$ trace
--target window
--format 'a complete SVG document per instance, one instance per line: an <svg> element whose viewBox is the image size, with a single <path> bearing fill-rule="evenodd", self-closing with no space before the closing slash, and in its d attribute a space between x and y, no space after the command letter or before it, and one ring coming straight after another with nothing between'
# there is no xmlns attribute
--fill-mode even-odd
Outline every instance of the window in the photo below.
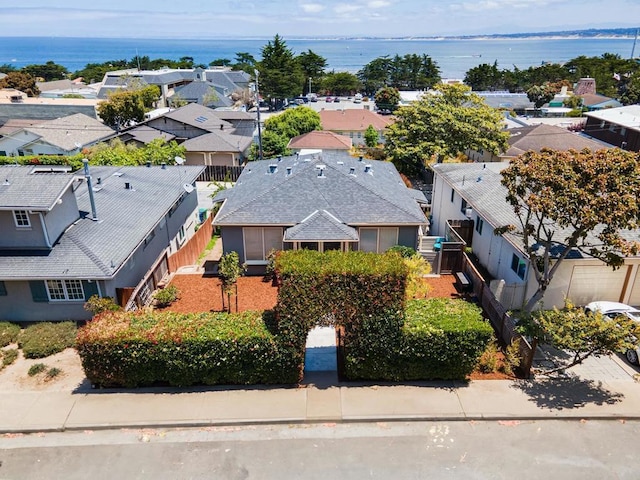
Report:
<svg viewBox="0 0 640 480"><path fill-rule="evenodd" d="M359 232L360 238L359 250L369 252L382 253L386 251L390 248L398 244L398 228L394 227L383 227L379 228L361 228Z"/></svg>
<svg viewBox="0 0 640 480"><path fill-rule="evenodd" d="M482 234L483 224L483 220L478 215L476 218L476 223L475 228L476 232L480 235Z"/></svg>
<svg viewBox="0 0 640 480"><path fill-rule="evenodd" d="M452 187L451 193L450 200L453 204L454 200L455 192L453 188Z"/></svg>
<svg viewBox="0 0 640 480"><path fill-rule="evenodd" d="M7 296L7 292L5 283L4 281L0 281L0 296Z"/></svg>
<svg viewBox="0 0 640 480"><path fill-rule="evenodd" d="M511 265L511 269L517 274L519 278L524 279L526 271L526 263L515 254L513 254L512 259Z"/></svg>
<svg viewBox="0 0 640 480"><path fill-rule="evenodd" d="M185 237L186 236L185 231L184 225L182 226L181 226L178 232L177 239L177 244L178 248L184 243Z"/></svg>
<svg viewBox="0 0 640 480"><path fill-rule="evenodd" d="M146 238L145 237L144 243L144 247L146 247L152 241L155 236L155 230L152 230Z"/></svg>
<svg viewBox="0 0 640 480"><path fill-rule="evenodd" d="M613 132L614 134L616 131L616 129L617 125L613 124L612 123L609 127L609 131Z"/></svg>
<svg viewBox="0 0 640 480"><path fill-rule="evenodd" d="M0 151L0 156L7 156L7 155L6 151Z"/></svg>
<svg viewBox="0 0 640 480"><path fill-rule="evenodd" d="M466 215L467 203L468 202L464 199L461 199L461 206L460 211L464 214Z"/></svg>
<svg viewBox="0 0 640 480"><path fill-rule="evenodd" d="M48 296L51 301L84 301L85 298L81 280L46 280L46 285Z"/></svg>
<svg viewBox="0 0 640 480"><path fill-rule="evenodd" d="M21 228L27 228L31 227L29 216L27 210L14 210L13 212L14 220L16 227Z"/></svg>
<svg viewBox="0 0 640 480"><path fill-rule="evenodd" d="M624 136L626 133L626 129L625 127L621 127L620 130L620 135Z"/></svg>
<svg viewBox="0 0 640 480"><path fill-rule="evenodd" d="M282 228L276 227L246 227L243 229L245 256L246 261L262 262L267 260L267 257L270 250L282 250L283 246L283 232Z"/></svg>

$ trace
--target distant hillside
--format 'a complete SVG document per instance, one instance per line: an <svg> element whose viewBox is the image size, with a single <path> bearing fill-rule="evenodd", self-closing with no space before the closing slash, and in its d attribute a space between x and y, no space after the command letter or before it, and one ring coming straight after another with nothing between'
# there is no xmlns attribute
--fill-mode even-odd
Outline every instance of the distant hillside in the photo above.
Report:
<svg viewBox="0 0 640 480"><path fill-rule="evenodd" d="M474 35L464 36L455 36L450 38L470 39L485 38L543 38L548 37L552 38L557 37L586 38L611 37L622 37L633 38L640 27L636 28L621 28L599 29L570 30L547 32L531 32L507 34Z"/></svg>

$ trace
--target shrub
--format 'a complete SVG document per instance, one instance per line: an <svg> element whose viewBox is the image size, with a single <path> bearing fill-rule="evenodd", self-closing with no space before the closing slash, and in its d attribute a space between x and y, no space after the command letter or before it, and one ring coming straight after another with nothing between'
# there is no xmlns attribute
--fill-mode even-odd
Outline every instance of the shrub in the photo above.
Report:
<svg viewBox="0 0 640 480"><path fill-rule="evenodd" d="M42 363L36 363L32 365L31 366L28 371L28 375L32 377L41 373L47 369L46 365Z"/></svg>
<svg viewBox="0 0 640 480"><path fill-rule="evenodd" d="M58 376L62 373L62 370L58 368L54 367L53 367L46 371L45 378L46 380L50 380Z"/></svg>
<svg viewBox="0 0 640 480"><path fill-rule="evenodd" d="M409 258L416 254L416 250L414 248L406 246L400 245L396 245L392 247L387 251L397 253L404 258Z"/></svg>
<svg viewBox="0 0 640 480"><path fill-rule="evenodd" d="M7 350L0 351L0 352L2 359L2 364L0 368L1 369L9 365L13 364L18 357L18 349L9 349Z"/></svg>
<svg viewBox="0 0 640 480"><path fill-rule="evenodd" d="M490 342L489 342L485 350L480 357L478 361L478 370L483 373L494 373L498 371L499 363L499 349L497 344L495 340Z"/></svg>
<svg viewBox="0 0 640 480"><path fill-rule="evenodd" d="M0 347L4 347L12 343L16 342L18 337L20 333L20 327L16 324L11 323L7 322L0 322Z"/></svg>
<svg viewBox="0 0 640 480"><path fill-rule="evenodd" d="M152 385L158 382L181 386L200 384L277 384L298 382L301 373L296 354L291 348L279 342L273 332L274 321L272 312L245 312L237 314L217 313L182 314L157 312L117 312L101 314L78 331L77 347L87 378L95 385L134 387Z"/></svg>
<svg viewBox="0 0 640 480"><path fill-rule="evenodd" d="M179 296L179 289L174 285L170 285L165 288L159 290L155 292L153 296L155 300L158 307L165 307L169 305L177 300Z"/></svg>
<svg viewBox="0 0 640 480"><path fill-rule="evenodd" d="M75 323L71 322L61 322L57 323L43 322L31 326L22 331L18 338L18 343L23 352L25 358L43 358L60 352L67 348L74 346L77 329Z"/></svg>
<svg viewBox="0 0 640 480"><path fill-rule="evenodd" d="M116 303L112 297L101 297L97 295L92 295L87 301L84 305L84 309L92 313L94 316L100 313L107 311L117 311L122 308Z"/></svg>
<svg viewBox="0 0 640 480"><path fill-rule="evenodd" d="M505 374L510 375L514 375L516 369L520 367L522 362L522 357L520 353L520 339L515 339L508 345L505 351L505 361L503 366L503 370Z"/></svg>

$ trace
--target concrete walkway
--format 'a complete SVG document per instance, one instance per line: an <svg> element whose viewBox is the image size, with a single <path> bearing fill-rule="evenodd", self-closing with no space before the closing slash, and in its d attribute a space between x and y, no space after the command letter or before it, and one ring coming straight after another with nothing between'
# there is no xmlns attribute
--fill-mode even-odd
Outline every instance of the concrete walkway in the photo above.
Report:
<svg viewBox="0 0 640 480"><path fill-rule="evenodd" d="M572 377L555 380L515 381L473 381L469 383L439 382L422 382L409 385L396 385L353 383L338 383L334 373L308 373L305 384L298 387L216 387L191 389L142 389L133 391L111 390L81 390L77 392L0 392L0 433L7 433L142 427L199 426L276 423L422 420L503 420L559 418L640 419L640 385L632 379L613 380L606 383Z"/></svg>

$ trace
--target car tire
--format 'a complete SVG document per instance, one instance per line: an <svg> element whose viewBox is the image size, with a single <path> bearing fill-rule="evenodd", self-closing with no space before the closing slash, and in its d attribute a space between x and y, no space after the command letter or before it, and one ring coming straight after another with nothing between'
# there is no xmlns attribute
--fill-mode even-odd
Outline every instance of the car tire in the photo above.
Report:
<svg viewBox="0 0 640 480"><path fill-rule="evenodd" d="M625 356L628 362L634 365L638 365L639 364L639 360L637 352L635 349L629 349L625 352Z"/></svg>

